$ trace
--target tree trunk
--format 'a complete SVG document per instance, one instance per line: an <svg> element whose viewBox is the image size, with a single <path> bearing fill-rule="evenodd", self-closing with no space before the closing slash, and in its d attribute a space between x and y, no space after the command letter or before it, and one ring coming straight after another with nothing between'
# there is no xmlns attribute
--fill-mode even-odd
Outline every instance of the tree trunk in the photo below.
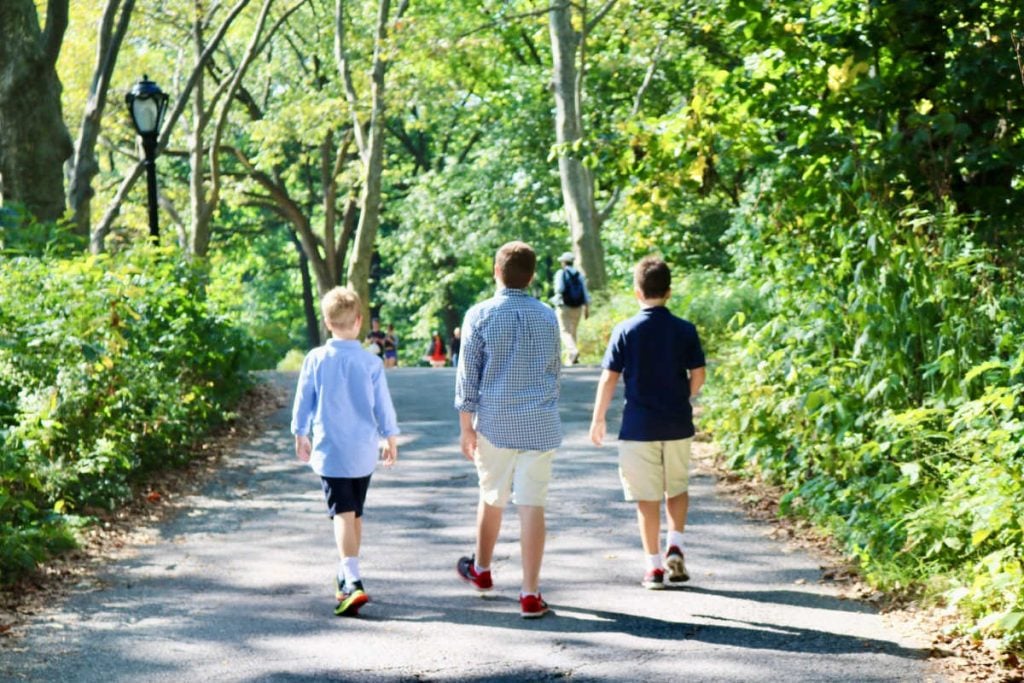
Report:
<svg viewBox="0 0 1024 683"><path fill-rule="evenodd" d="M553 82L556 105L556 140L559 151L559 169L564 203L571 236L573 252L577 255L579 267L586 275L589 288L594 291L604 289L607 279L604 261L604 254L599 232L599 220L594 201L594 179L574 148L582 139L581 85L578 76L575 60L582 41L581 34L572 27L571 4L561 3L550 6L549 14L553 61Z"/></svg>
<svg viewBox="0 0 1024 683"><path fill-rule="evenodd" d="M91 225L91 199L95 194L91 184L99 169L95 153L95 149L101 128L101 121L106 102L111 77L123 39L128 27L135 0L107 0L100 24L98 37L97 60L69 175L68 204L73 213L74 232L83 237L89 237ZM120 8L120 18L116 17Z"/></svg>
<svg viewBox="0 0 1024 683"><path fill-rule="evenodd" d="M62 88L55 69L68 18L68 0L48 0L45 29L41 30L34 0L3 0L0 4L0 202L19 202L40 221L55 221L63 215L65 204L63 165L73 152L71 139L63 119L60 96Z"/></svg>
<svg viewBox="0 0 1024 683"><path fill-rule="evenodd" d="M369 279L376 235L379 226L383 159L385 105L384 97L386 62L383 54L387 37L387 24L390 11L390 0L379 0L371 83L371 112L368 137L364 149L360 149L363 162L362 190L360 200L360 215L347 275L348 285L358 293L362 301L363 311L363 333L368 329L370 316L370 302ZM344 41L344 0L338 0L336 6L336 43L340 70L352 102L351 80L348 75Z"/></svg>
<svg viewBox="0 0 1024 683"><path fill-rule="evenodd" d="M307 349L311 350L321 344L319 321L317 317L317 308L315 300L309 266L309 260L294 229L288 226L288 236L299 254L299 267L301 280L304 317L306 323L307 343Z"/></svg>
<svg viewBox="0 0 1024 683"><path fill-rule="evenodd" d="M192 125L189 138L190 184L190 224L188 245L182 245L190 256L205 256L209 238L211 213L207 207L206 185L204 175L204 160L205 154L203 140L209 118L206 108L204 69L202 65L205 48L202 35L203 15L200 0L196 0L192 39L196 62L194 67L198 75L195 84L192 105Z"/></svg>

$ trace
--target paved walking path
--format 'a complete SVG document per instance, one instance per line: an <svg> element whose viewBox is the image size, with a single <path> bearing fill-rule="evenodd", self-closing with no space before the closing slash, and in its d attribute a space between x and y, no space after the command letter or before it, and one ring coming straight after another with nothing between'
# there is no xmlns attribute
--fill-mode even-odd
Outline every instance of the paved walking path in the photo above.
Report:
<svg viewBox="0 0 1024 683"><path fill-rule="evenodd" d="M458 452L456 416L452 408L453 370L403 367L388 374L404 436L397 467L374 476L367 503L362 568L371 601L356 619L334 617L332 577L337 560L316 477L293 458L287 408L276 412L265 432L230 455L215 480L177 515L155 530L155 542L106 567L95 585L78 587L64 604L37 618L17 648L0 650L0 680L58 681L538 681L570 678L575 681L940 681L925 659L926 641L892 632L870 607L836 598L833 588L820 584L817 561L764 536L765 525L750 521L715 493L710 476L694 476L686 561L693 577L685 587L657 592L639 588L642 559L632 508L620 500L613 447L591 447L586 435L598 370L576 367L564 373L561 406L567 439L557 455L549 508L549 538L541 586L555 613L535 621L518 616L519 559L517 518L510 508L495 557L495 597L482 600L455 577L455 560L472 549L476 492L474 471ZM273 376L291 391L294 376Z"/></svg>

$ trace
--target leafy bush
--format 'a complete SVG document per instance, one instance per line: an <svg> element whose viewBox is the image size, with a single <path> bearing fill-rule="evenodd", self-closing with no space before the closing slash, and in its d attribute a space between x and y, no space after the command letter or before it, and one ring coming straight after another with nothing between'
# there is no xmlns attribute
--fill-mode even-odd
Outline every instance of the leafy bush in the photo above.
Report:
<svg viewBox="0 0 1024 683"><path fill-rule="evenodd" d="M249 337L215 309L202 294L206 277L201 268L171 259L164 252L142 249L116 256L82 257L69 259L16 257L0 261L0 512L0 581L8 582L49 554L68 545L73 515L113 507L130 495L132 482L146 472L187 461L190 445L210 426L224 419L230 406L248 386L246 375L253 347Z"/></svg>
<svg viewBox="0 0 1024 683"><path fill-rule="evenodd" d="M712 425L734 468L755 468L789 489L782 508L808 516L832 529L875 584L887 587L920 584L944 591L976 618L976 631L1002 635L1009 647L1024 643L1024 413L1021 403L1024 355L1020 350L1024 326L1018 277L1012 269L1000 266L1000 255L975 243L971 222L952 213L935 214L909 209L894 217L867 211L856 224L806 225L772 243L748 226L737 241L737 250L754 254L747 239L760 241L759 259L748 259L740 270L757 283L770 305L764 319L735 321L735 347L709 383Z"/></svg>
<svg viewBox="0 0 1024 683"><path fill-rule="evenodd" d="M729 275L714 271L702 270L683 271L674 265L672 295L667 306L673 313L694 323L698 329L706 356L712 360L727 345L731 334L729 323L739 313L751 318L761 316L761 303L756 291ZM610 294L599 298L591 305L591 317L581 324L578 338L582 361L590 363L600 363L612 330L616 324L633 316L639 311L639 305L632 292L632 273L628 277L628 285L624 284Z"/></svg>

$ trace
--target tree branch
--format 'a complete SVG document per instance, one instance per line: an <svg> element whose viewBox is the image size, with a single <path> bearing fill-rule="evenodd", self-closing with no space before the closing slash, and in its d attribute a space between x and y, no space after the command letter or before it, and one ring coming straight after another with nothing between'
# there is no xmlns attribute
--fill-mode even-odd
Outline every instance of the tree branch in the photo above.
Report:
<svg viewBox="0 0 1024 683"><path fill-rule="evenodd" d="M207 44L181 93L175 102L175 106L170 115L166 117L157 143L158 153L166 147L170 134L187 105L190 95L205 67L206 62L216 49L229 27L249 2L249 0L238 0L219 27L212 40ZM119 212L121 204L141 174L144 167L144 161L140 160L131 170L122 183L102 219L90 239L90 247L95 252L101 251L105 237Z"/></svg>
<svg viewBox="0 0 1024 683"><path fill-rule="evenodd" d="M547 15L553 8L563 8L567 6L572 6L573 3L567 2L551 5L537 10L515 14L499 18L476 27L455 37L456 42L475 34L494 27L503 25L509 21Z"/></svg>
<svg viewBox="0 0 1024 683"><path fill-rule="evenodd" d="M613 7L617 0L606 0L605 4L595 13L592 19L585 24L585 29L586 33L591 33L596 26L607 14Z"/></svg>
<svg viewBox="0 0 1024 683"><path fill-rule="evenodd" d="M57 61L68 24L68 12L69 0L48 0L47 9L46 23L43 35L43 55L47 68L53 68Z"/></svg>
<svg viewBox="0 0 1024 683"><path fill-rule="evenodd" d="M345 0L336 0L335 13L335 39L334 44L335 60L342 80L346 98L349 104L353 123L353 129L357 148L361 157L365 159L367 150L361 123L358 114L358 99L351 75L351 68L347 52L346 39L346 32L344 16Z"/></svg>

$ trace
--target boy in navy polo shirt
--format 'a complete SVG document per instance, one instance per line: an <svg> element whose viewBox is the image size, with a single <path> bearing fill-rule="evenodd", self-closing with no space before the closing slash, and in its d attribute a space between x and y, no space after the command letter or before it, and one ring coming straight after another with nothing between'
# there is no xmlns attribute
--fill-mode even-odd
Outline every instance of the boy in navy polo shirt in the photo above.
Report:
<svg viewBox="0 0 1024 683"><path fill-rule="evenodd" d="M641 312L614 328L602 362L603 371L598 386L589 436L595 445L601 446L606 433L605 417L620 374L625 378L625 401L619 438L619 472L626 500L636 502L638 524L643 548L647 558L647 568L641 585L649 589L665 588L665 575L659 543L661 502L664 498L668 529L664 561L670 582L689 580L681 548L688 508L688 481L691 443L695 432L690 399L697 395L705 380L705 360L696 327L690 322L674 316L665 306L670 296L671 275L669 267L661 258L650 256L641 260L634 269L634 292L642 308Z"/></svg>

